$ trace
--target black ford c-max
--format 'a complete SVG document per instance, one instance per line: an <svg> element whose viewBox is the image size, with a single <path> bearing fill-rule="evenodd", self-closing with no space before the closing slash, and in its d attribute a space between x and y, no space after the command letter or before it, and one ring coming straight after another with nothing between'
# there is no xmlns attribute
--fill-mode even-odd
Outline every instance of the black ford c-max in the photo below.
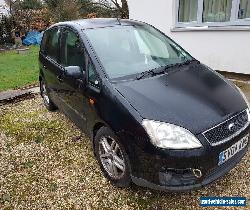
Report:
<svg viewBox="0 0 250 210"><path fill-rule="evenodd" d="M95 155L105 176L115 185L121 187L129 186L132 181L139 185L161 190L180 191L195 189L210 183L225 174L237 164L247 152L250 127L250 115L248 102L243 93L234 85L219 74L195 59L172 40L161 32L150 25L137 21L113 19L88 19L55 24L45 31L43 38L39 56L40 64L40 87L45 106L50 110L54 110L58 108L72 120L80 129L91 137Z"/></svg>

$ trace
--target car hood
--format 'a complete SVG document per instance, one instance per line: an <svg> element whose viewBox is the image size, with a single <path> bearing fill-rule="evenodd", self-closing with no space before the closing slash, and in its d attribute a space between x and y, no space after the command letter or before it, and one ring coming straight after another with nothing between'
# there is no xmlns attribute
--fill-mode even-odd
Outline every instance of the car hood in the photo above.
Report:
<svg viewBox="0 0 250 210"><path fill-rule="evenodd" d="M189 130L194 134L198 134L225 120L236 113L248 108L243 98L232 84L217 73L209 69L204 65L196 63L185 66L169 69L168 74L137 80L123 82L115 84L115 87L124 98L138 111L142 118L171 123L185 128Z"/></svg>

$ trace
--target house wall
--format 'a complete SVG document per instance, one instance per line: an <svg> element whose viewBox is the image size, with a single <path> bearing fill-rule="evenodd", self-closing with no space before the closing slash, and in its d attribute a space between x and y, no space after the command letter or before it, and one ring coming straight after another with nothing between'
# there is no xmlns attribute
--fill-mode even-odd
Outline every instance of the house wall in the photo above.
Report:
<svg viewBox="0 0 250 210"><path fill-rule="evenodd" d="M184 31L172 31L175 24L175 0L128 0L131 19L143 21L153 25L164 32L178 43L192 55L203 63L216 70L247 74L250 74L250 29L242 31L236 30L232 30L220 31L216 30L210 31L206 30Z"/></svg>

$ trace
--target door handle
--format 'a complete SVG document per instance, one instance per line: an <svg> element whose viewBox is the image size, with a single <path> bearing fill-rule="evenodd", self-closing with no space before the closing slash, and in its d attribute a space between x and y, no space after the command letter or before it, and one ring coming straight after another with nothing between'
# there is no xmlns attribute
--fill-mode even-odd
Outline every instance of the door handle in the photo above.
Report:
<svg viewBox="0 0 250 210"><path fill-rule="evenodd" d="M58 76L57 77L57 78L59 82L63 82L62 76L60 75Z"/></svg>

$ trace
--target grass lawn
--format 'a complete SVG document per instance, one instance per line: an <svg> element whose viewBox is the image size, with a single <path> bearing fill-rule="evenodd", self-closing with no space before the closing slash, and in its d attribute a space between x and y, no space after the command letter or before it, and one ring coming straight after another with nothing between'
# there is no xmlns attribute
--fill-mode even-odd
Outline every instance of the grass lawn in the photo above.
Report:
<svg viewBox="0 0 250 210"><path fill-rule="evenodd" d="M36 84L38 81L38 57L39 47L37 46L31 46L29 52L26 54L17 54L15 50L6 52L4 53L0 53L0 91L17 88L25 86L31 84Z"/></svg>

